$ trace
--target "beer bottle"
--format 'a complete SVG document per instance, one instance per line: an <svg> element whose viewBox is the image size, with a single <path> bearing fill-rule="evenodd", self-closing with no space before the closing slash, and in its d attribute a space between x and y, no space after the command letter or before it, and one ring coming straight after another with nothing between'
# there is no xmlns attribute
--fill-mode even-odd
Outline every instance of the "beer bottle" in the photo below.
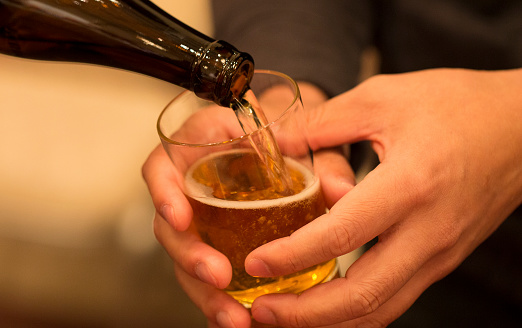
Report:
<svg viewBox="0 0 522 328"><path fill-rule="evenodd" d="M247 88L253 72L253 61L250 55L239 51L227 42L215 40L184 24L147 0L0 0L0 53L14 56L34 59L90 63L133 71L164 80L190 90L200 97L228 107L233 97L240 98Z"/></svg>

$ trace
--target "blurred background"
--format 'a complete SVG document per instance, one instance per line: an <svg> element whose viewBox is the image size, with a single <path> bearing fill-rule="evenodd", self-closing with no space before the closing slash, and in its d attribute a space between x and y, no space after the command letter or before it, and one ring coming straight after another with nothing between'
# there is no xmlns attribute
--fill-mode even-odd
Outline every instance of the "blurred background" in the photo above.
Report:
<svg viewBox="0 0 522 328"><path fill-rule="evenodd" d="M159 142L155 127L156 118L164 106L182 90L165 82L130 72L81 64L39 62L0 55L0 327L205 327L205 319L175 283L171 261L155 239L152 230L153 207L141 175L141 166L150 152ZM180 20L207 34L212 35L211 16L207 0L154 0L155 3Z"/></svg>

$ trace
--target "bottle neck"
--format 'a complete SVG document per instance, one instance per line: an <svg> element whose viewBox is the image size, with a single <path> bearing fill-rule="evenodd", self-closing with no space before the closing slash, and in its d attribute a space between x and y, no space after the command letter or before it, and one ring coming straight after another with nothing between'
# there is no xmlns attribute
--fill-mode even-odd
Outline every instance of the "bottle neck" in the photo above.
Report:
<svg viewBox="0 0 522 328"><path fill-rule="evenodd" d="M234 98L240 99L247 90L254 71L254 65L252 57L246 53L240 52L231 45L224 41L214 41L208 45L204 52L197 58L192 69L192 83L190 88L200 97L214 102L223 106L229 107L231 102Z"/></svg>
<svg viewBox="0 0 522 328"><path fill-rule="evenodd" d="M253 73L253 60L249 55L241 52L226 42L217 41L182 23L159 8L148 0L123 0L112 2L61 0L0 0L0 53L32 59L90 63L129 70L164 80L195 92L200 97L228 107L233 97L240 98L247 88Z"/></svg>

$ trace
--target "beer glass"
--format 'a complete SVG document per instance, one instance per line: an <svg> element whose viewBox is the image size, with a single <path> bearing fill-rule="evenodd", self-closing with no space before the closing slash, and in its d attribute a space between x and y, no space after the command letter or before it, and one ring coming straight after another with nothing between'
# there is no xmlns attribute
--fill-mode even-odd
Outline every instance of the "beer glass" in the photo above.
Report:
<svg viewBox="0 0 522 328"><path fill-rule="evenodd" d="M246 256L254 249L275 239L287 236L325 212L326 208L318 179L314 174L312 153L309 147L305 116L297 83L284 74L272 71L256 70L250 86L251 90L245 97L252 106L245 109L246 120L238 119L238 109L225 108L199 98L187 91L182 93L171 102L159 116L157 127L162 144L178 172L185 194L193 209L193 222L202 240L227 256L233 269L232 283L224 290L249 309L256 297L270 293L299 293L313 286L331 279L337 274L338 267L335 259L287 276L264 278L251 276L246 273L244 264ZM259 121L251 111L260 109L264 112L267 121L259 126L246 126L250 123Z"/></svg>

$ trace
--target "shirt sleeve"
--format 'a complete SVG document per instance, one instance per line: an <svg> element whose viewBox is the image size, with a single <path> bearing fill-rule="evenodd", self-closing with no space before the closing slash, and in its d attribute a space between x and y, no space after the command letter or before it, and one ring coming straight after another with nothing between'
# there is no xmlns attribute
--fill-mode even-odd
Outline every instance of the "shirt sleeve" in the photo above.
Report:
<svg viewBox="0 0 522 328"><path fill-rule="evenodd" d="M229 42L242 51L250 53L253 57L257 68L276 70L284 73L299 81L306 81L317 85L330 96L334 96L355 86L358 81L361 52L371 42L372 26L371 1L349 0L329 0L325 1L301 0L252 0L247 2L239 0L214 0L212 5L215 27L215 38Z"/></svg>

